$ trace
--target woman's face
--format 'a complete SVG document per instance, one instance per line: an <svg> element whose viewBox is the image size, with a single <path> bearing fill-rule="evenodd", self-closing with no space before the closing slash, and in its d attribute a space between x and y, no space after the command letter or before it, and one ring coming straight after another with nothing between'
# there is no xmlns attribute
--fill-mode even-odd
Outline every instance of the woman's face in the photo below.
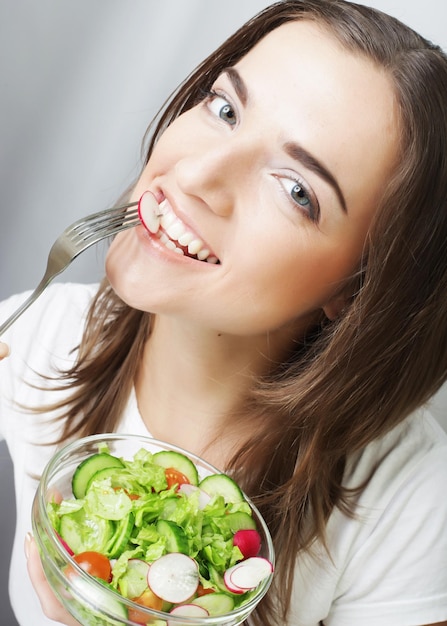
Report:
<svg viewBox="0 0 447 626"><path fill-rule="evenodd" d="M348 276L357 269L369 226L397 157L396 112L391 84L384 72L365 59L343 50L330 34L312 22L288 22L266 36L243 59L218 78L205 100L178 118L162 135L132 195L137 200L148 189L156 196L165 215L161 231L167 229L162 240L151 234L142 226L120 234L112 244L107 261L108 276L119 295L132 306L156 313L182 316L214 330L239 335L253 335L280 328L298 319L309 319L323 308L330 315L334 296ZM195 241L186 255L175 250Z"/></svg>

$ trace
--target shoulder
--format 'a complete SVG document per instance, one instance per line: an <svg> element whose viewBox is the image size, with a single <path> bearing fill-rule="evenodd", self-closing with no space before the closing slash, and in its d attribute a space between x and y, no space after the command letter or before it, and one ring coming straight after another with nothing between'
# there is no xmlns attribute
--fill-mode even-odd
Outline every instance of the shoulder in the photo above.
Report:
<svg viewBox="0 0 447 626"><path fill-rule="evenodd" d="M423 410L418 410L382 438L373 442L355 457L350 460L345 477L345 486L353 488L367 481L359 501L360 506L371 505L375 510L380 509L381 505L386 506L401 490L412 488L415 492L418 486L423 485L427 488L426 497L437 490L447 479L447 434L431 414Z"/></svg>
<svg viewBox="0 0 447 626"><path fill-rule="evenodd" d="M412 415L382 438L373 442L350 459L345 476L345 487L354 489L364 486L356 496L354 515L350 518L338 509L334 510L327 524L327 546L329 554L318 544L312 552L298 558L294 581L293 624L314 625L321 620L329 626L354 626L360 623L373 626L398 623L402 625L435 623L447 618L447 570L445 566L447 551L447 500L444 495L447 479L447 434L430 414L421 411Z"/></svg>
<svg viewBox="0 0 447 626"><path fill-rule="evenodd" d="M447 500L444 495L447 481L447 434L430 414L420 411L410 417L380 440L367 447L352 464L347 475L347 485L353 487L367 481L358 499L354 518L348 521L338 510L334 515L329 528L331 546L337 565L337 579L329 624L348 624L360 618L367 605L371 604L371 623L381 623L378 615L385 615L384 623L393 623L398 616L402 624L438 622L437 615L447 616L447 572L445 567L447 551ZM439 605L432 606L434 597L438 598Z"/></svg>
<svg viewBox="0 0 447 626"><path fill-rule="evenodd" d="M398 556L399 548L407 550L416 536L421 547L431 533L432 537L439 536L440 526L447 517L447 500L445 496L445 485L447 481L447 434L429 413L419 410L382 438L370 444L356 458L352 459L346 475L345 486L354 489L364 485L357 499L354 518L349 524L337 510L332 520L335 528L344 528L346 543L343 547L338 541L334 547L340 558L344 561L363 551L371 550L371 559L374 552L388 550L388 555ZM447 549L447 530L442 529L441 533ZM417 536L423 531L423 536Z"/></svg>

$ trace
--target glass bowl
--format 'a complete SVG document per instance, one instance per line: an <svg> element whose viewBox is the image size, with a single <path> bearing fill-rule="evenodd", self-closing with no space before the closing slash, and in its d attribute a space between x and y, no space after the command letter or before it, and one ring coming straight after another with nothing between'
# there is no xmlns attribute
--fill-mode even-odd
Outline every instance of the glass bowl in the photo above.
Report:
<svg viewBox="0 0 447 626"><path fill-rule="evenodd" d="M131 461L139 450L144 449L154 454L161 451L173 451L187 456L196 466L200 481L207 476L221 473L217 469L198 457L182 449L151 438L133 435L103 434L87 437L68 444L57 452L49 462L43 473L33 502L32 517L33 532L39 549L45 574L52 589L64 607L82 624L90 626L113 626L147 624L155 626L236 626L246 619L267 592L271 583L272 574L268 575L249 594L246 602L224 614L214 614L198 617L170 614L166 605L160 610L143 606L123 596L106 583L102 582L79 567L51 523L50 502L73 499L72 478L80 463L97 452L101 446L106 446L110 454ZM244 496L261 539L260 555L274 565L274 551L269 531L259 512L250 500Z"/></svg>

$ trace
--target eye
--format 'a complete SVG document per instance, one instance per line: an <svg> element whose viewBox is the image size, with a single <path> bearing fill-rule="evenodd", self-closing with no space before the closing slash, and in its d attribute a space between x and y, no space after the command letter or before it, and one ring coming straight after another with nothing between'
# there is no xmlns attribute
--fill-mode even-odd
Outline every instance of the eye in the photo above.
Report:
<svg viewBox="0 0 447 626"><path fill-rule="evenodd" d="M225 122L232 126L236 125L237 120L235 111L231 104L222 96L214 92L210 92L207 101L207 106L210 111L217 117L221 119Z"/></svg>
<svg viewBox="0 0 447 626"><path fill-rule="evenodd" d="M317 222L319 218L319 208L318 203L306 186L302 181L290 178L284 178L279 179L288 196L294 204L299 206L312 221Z"/></svg>

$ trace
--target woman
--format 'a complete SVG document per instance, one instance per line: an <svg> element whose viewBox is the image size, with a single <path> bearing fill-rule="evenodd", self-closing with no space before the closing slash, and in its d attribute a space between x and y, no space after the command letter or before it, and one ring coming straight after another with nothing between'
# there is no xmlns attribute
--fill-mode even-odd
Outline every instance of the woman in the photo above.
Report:
<svg viewBox="0 0 447 626"><path fill-rule="evenodd" d="M185 447L233 474L259 506L273 534L277 563L274 587L253 617L253 624L318 625L447 624L447 545L444 488L447 473L446 436L431 418L417 411L444 382L447 370L446 298L447 261L442 251L447 235L447 60L442 52L393 19L373 10L339 0L295 0L271 6L239 30L186 79L164 111L151 138L144 170L129 196L134 200L150 191L157 206L143 215L143 224L116 237L107 256L107 278L95 297L96 286L59 286L51 288L4 336L12 355L2 363L3 394L2 425L17 465L19 518L17 537L26 532L34 487L26 470L40 471L55 448L38 444L64 441L90 433L115 431L144 433ZM74 624L57 604L44 580L33 541L26 540L29 573L48 618ZM14 546L11 596L23 595L20 555ZM39 415L18 414L9 396L28 406L41 406ZM18 303L15 298L2 306L2 317ZM42 389L20 382L19 374Z"/></svg>

